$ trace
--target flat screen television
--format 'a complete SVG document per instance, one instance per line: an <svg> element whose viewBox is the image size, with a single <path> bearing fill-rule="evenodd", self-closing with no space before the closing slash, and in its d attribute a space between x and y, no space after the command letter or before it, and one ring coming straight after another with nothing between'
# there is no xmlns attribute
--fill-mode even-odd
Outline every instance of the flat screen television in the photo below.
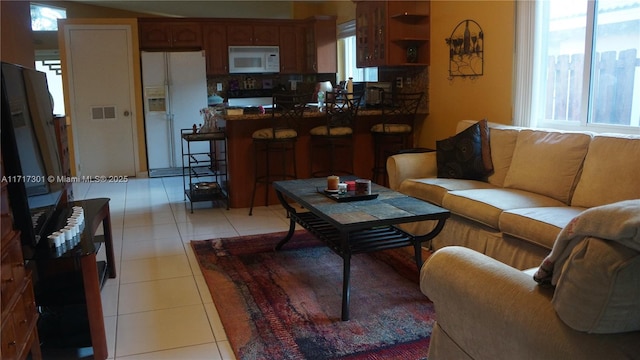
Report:
<svg viewBox="0 0 640 360"><path fill-rule="evenodd" d="M9 200L12 209L15 225L21 232L22 245L36 247L40 240L48 235L44 233L52 220L57 217L62 202L66 201L62 180L63 174L55 131L52 102L45 73L28 68L2 62L1 66L2 76L1 141L3 161L5 170L3 181L7 181Z"/></svg>

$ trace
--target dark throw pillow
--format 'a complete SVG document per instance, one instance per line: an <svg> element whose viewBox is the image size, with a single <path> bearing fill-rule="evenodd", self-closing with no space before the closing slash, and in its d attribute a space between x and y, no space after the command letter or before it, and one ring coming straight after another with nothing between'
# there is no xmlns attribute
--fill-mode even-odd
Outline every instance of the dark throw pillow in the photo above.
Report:
<svg viewBox="0 0 640 360"><path fill-rule="evenodd" d="M478 122L480 127L482 155L483 163L485 171L489 174L494 170L492 162L491 154L491 150L489 136L489 131L488 120L484 119Z"/></svg>
<svg viewBox="0 0 640 360"><path fill-rule="evenodd" d="M490 149L488 135L488 126L486 120L482 120L452 137L442 140L436 141L437 176L441 178L449 178L479 180L483 180L493 169L490 156Z"/></svg>

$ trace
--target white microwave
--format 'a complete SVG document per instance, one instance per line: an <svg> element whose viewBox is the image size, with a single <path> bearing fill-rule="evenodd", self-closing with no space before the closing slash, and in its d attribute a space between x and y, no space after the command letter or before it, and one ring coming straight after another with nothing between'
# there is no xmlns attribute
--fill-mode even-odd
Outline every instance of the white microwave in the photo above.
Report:
<svg viewBox="0 0 640 360"><path fill-rule="evenodd" d="M229 60L229 73L277 73L280 71L279 46L228 46Z"/></svg>

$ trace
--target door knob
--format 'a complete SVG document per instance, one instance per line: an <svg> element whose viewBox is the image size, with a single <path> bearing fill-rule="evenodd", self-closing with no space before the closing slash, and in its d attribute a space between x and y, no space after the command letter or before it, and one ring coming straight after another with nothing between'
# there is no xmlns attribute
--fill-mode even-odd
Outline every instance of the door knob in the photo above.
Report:
<svg viewBox="0 0 640 360"><path fill-rule="evenodd" d="M124 116L127 117L131 114L130 113L129 111L124 111Z"/></svg>

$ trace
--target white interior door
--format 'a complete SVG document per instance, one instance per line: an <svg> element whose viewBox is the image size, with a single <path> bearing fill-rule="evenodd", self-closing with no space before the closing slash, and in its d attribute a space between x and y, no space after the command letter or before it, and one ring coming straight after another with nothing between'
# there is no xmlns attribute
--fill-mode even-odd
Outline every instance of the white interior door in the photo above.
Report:
<svg viewBox="0 0 640 360"><path fill-rule="evenodd" d="M138 162L136 125L131 25L67 25L64 29L68 83L71 108L70 110L75 147L76 171L78 175L93 176L125 175L135 176Z"/></svg>

